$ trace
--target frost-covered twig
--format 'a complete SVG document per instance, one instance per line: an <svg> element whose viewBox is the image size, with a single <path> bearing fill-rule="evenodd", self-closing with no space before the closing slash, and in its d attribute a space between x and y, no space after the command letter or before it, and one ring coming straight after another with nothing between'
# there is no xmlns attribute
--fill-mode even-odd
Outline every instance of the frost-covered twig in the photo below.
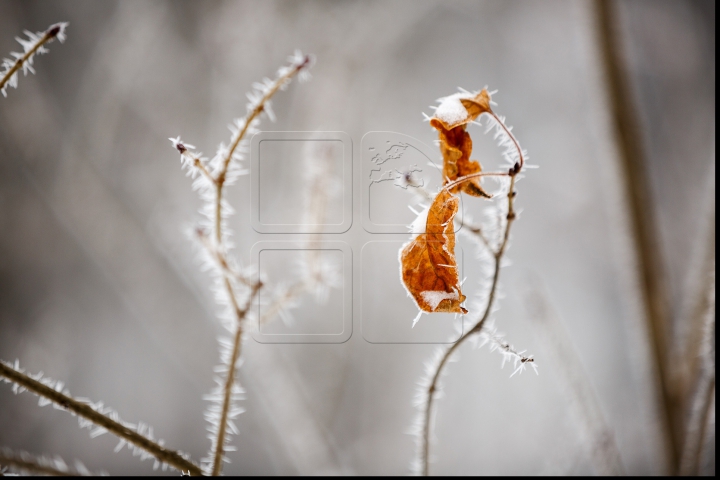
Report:
<svg viewBox="0 0 720 480"><path fill-rule="evenodd" d="M23 46L23 53L11 52L10 55L15 59L3 58L0 75L0 91L4 97L7 97L7 87L17 88L19 72L21 68L25 76L28 71L34 74L34 70L32 66L35 54L41 54L48 53L48 49L44 46L57 38L62 44L66 37L65 30L68 24L67 22L62 22L51 25L45 32L38 32L34 33L26 30L24 32L28 38L24 39L16 36L16 40Z"/></svg>
<svg viewBox="0 0 720 480"><path fill-rule="evenodd" d="M70 396L63 383L44 378L41 374L30 376L21 369L17 361L14 365L0 360L0 375L5 382L12 383L14 392L19 393L26 389L40 397L40 406L51 404L56 408L67 411L79 417L80 428L95 426L91 431L92 438L110 432L122 439L116 451L127 443L136 447L135 454L141 453L141 457L153 456L160 464L166 464L183 472L187 472L193 475L201 475L201 469L178 452L165 448L162 440L156 441L152 438L152 429L143 424L134 425L121 420L115 411L106 407L101 403L94 404L86 399L76 399Z"/></svg>
<svg viewBox="0 0 720 480"><path fill-rule="evenodd" d="M506 196L507 204L505 217L502 221L501 234L495 248L478 227L478 238L485 244L492 255L492 275L485 306L473 327L462 335L455 343L443 350L439 350L435 358L428 366L428 379L422 386L424 392L418 405L422 410L418 431L419 439L419 448L417 464L420 474L429 475L430 439L434 402L438 395L440 377L447 362L465 341L482 333L483 329L491 314L497 294L499 275L510 236L511 227L516 217L514 202L516 196L515 185L520 173L525 166L526 154L512 133L512 129L506 126L503 118L496 115L489 106L492 102L487 91L483 90L487 104L476 103L475 108L488 115L491 119L488 131L495 129L495 138L503 149L503 157L510 163L506 172L486 172L470 173L445 183L442 189L449 192L467 182L486 177L497 177L509 179ZM465 105L461 103L460 98L473 98L473 102L483 102L483 96L464 92L454 96L442 98L436 114L444 107L443 120L447 125L453 125L470 115ZM535 366L531 357L525 357L503 341L489 333L488 341L493 341L493 347L519 364L515 367L518 373L528 364ZM463 155L469 155L469 151L464 151ZM443 148L456 148L445 145ZM490 196L483 192L483 196Z"/></svg>
<svg viewBox="0 0 720 480"><path fill-rule="evenodd" d="M516 217L514 206L515 192L514 188L516 177L520 171L519 167L510 169L510 183L507 198L508 211L502 242L494 255L493 275L486 306L482 314L472 328L460 337L457 341L447 348L438 361L426 390L426 397L424 413L421 419L422 425L421 433L422 439L420 455L421 473L426 476L429 474L429 445L431 418L439 380L444 367L455 351L468 339L481 332L483 327L490 316L496 295L502 258L507 247L511 226ZM466 177L476 177L479 175L470 175Z"/></svg>
<svg viewBox="0 0 720 480"><path fill-rule="evenodd" d="M263 325L278 315L284 318L285 312L294 306L297 299L302 295L308 291L310 287L308 282L301 280L290 285L289 287L280 285L276 289L273 296L273 301L265 308L263 308L263 312L258 321L258 325Z"/></svg>
<svg viewBox="0 0 720 480"><path fill-rule="evenodd" d="M217 476L221 474L224 452L230 450L225 443L228 427L237 433L236 427L231 423L233 418L242 411L232 407L235 396L242 393L236 386L236 373L241 351L243 329L243 322L262 284L259 280L253 286L245 306L241 310L232 294L230 298L236 312L237 324L232 346L232 350L227 365L226 379L222 389L222 407L217 418L217 432L210 431L216 435L212 438L213 446L212 476ZM233 290L226 278L226 287L229 291ZM209 417L212 427L215 417Z"/></svg>
<svg viewBox="0 0 720 480"><path fill-rule="evenodd" d="M64 460L58 456L51 458L44 456L36 456L32 455L27 452L14 452L8 449L4 448L0 450L0 467L8 467L13 470L31 475L66 476L89 476L93 474L79 461L75 460L75 468L70 468Z"/></svg>
<svg viewBox="0 0 720 480"><path fill-rule="evenodd" d="M503 339L504 335L498 332L492 321L477 335L478 343L478 349L488 344L491 352L496 351L502 355L502 363L501 368L504 368L506 363L512 362L514 369L510 377L522 372L529 364L535 373L538 374L538 367L532 355L524 356L525 350L519 352L510 344Z"/></svg>
<svg viewBox="0 0 720 480"><path fill-rule="evenodd" d="M274 118L270 102L275 93L286 88L291 79L297 75L301 78L308 76L307 72L313 61L312 57L298 52L289 58L290 64L279 69L276 80L267 79L253 85L253 91L248 94L247 114L244 118L235 120L230 128L232 133L229 147L221 144L215 156L208 161L190 145L182 142L180 137L169 139L180 153L183 166L194 180L193 187L198 190L205 205L201 211L207 220L195 231L205 248L207 264L215 276L215 289L219 303L226 309L222 316L225 326L232 334L232 340L221 343L221 356L224 362L216 371L226 375L224 380L216 378L218 385L206 398L218 403L209 407L206 416L210 424L211 451L208 457L203 459L205 472L216 476L221 473L226 451L232 449L227 445L228 431L237 432L232 419L243 410L233 406L234 400L239 399L243 392L236 380L236 372L240 357L245 321L251 307L263 285L260 280L255 279L255 270L238 268L237 264L230 254L232 246L226 219L233 209L224 201L224 188L234 183L239 176L248 172L239 167L247 147L248 137L258 132L259 118L262 112L266 112L270 118Z"/></svg>

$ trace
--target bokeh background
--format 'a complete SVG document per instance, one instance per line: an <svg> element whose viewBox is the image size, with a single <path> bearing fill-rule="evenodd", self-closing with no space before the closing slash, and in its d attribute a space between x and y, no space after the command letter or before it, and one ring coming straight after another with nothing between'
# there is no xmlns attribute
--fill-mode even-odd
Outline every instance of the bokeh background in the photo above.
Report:
<svg viewBox="0 0 720 480"><path fill-rule="evenodd" d="M455 92L457 87L498 89L498 107L537 166L518 186L522 216L515 226L496 324L511 344L535 356L541 372L510 377L498 354L466 345L444 379L446 395L438 404L432 474L597 474L591 455L597 440L580 415L568 367L593 394L630 474L667 473L656 371L651 358L618 151L613 132L593 3L564 1L347 1L124 1L0 1L0 55L19 50L13 38L24 30L41 31L57 21L70 21L67 42L50 44L50 54L35 58L35 76L23 77L0 103L0 357L64 381L72 393L111 405L128 421L146 421L168 445L201 458L207 450L202 395L211 389L220 328L208 276L201 271L185 229L198 219L199 201L166 138L179 135L209 153L230 137L225 125L245 111L245 93L253 82L272 74L297 47L318 56L310 83L293 85L275 98L276 124L262 123L267 130L347 131L357 150L366 131L396 131L431 144L436 135L420 116L436 98ZM426 344L372 344L363 339L357 284L362 281L359 245L375 238L363 231L357 207L348 237L354 246L354 334L345 344L273 345L247 340L239 380L247 391L228 474L406 474L416 449L409 431L416 414L412 402L424 362L437 347ZM618 30L640 122L671 311L673 345L681 359L697 341L698 313L714 268L715 142L715 3L710 1L644 1L618 1ZM39 406L31 394L13 395L8 385L0 385L0 445L81 460L93 471L126 474L152 473L152 462L140 462L127 451L112 453L117 440L107 435L92 440L68 414ZM262 237L250 228L250 179L245 177L231 190L238 257L250 263L249 248ZM500 165L498 149L475 126L476 155L488 169ZM702 473L715 474L713 412L701 468ZM463 239L469 292L479 267L472 244ZM531 296L540 297L555 320L542 322L528 305ZM377 278L394 289L398 280L394 273Z"/></svg>

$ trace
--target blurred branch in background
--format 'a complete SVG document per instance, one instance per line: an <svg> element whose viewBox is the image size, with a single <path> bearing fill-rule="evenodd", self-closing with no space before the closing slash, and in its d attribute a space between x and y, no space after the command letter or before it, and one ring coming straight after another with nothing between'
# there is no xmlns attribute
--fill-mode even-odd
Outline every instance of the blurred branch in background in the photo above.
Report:
<svg viewBox="0 0 720 480"><path fill-rule="evenodd" d="M659 246L659 230L656 224L656 212L647 171L648 166L640 123L631 90L618 20L617 6L615 0L594 0L602 59L605 71L608 99L610 104L615 140L621 163L630 218L647 327L651 337L652 365L657 374L660 402L663 413L663 430L666 436L665 441L667 467L669 472L676 472L682 435L680 414L681 402L676 383L672 377L670 364L673 360L671 356L670 333L671 314L665 268Z"/></svg>
<svg viewBox="0 0 720 480"><path fill-rule="evenodd" d="M547 294L541 280L533 278L525 294L524 304L531 322L547 345L546 351L553 370L556 370L564 383L563 387L575 411L579 434L597 475L625 475L622 459L615 438L615 434L606 421L588 374L583 370L581 358L575 350L570 336L547 299Z"/></svg>
<svg viewBox="0 0 720 480"><path fill-rule="evenodd" d="M715 304L715 264L713 260L713 270L708 278L701 329L702 335L699 351L695 350L697 357L692 390L688 392L686 426L683 442L683 448L679 471L680 475L696 475L701 472L701 461L707 434L714 428L711 424L714 414L715 380L715 317L716 313Z"/></svg>
<svg viewBox="0 0 720 480"><path fill-rule="evenodd" d="M75 469L69 468L64 460L58 456L51 459L45 456L34 456L26 452L22 452L16 453L6 449L0 449L0 477L5 475L4 467L9 467L28 475L67 476L88 476L92 475L79 460L75 462Z"/></svg>

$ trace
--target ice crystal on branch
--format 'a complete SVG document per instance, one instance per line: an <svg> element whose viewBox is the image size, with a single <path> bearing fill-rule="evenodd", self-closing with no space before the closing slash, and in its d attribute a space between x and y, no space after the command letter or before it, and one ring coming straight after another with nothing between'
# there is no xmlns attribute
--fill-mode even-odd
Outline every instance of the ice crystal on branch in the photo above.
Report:
<svg viewBox="0 0 720 480"><path fill-rule="evenodd" d="M476 337L477 349L489 344L490 352L498 352L502 357L501 369L508 363L512 363L514 370L510 377L523 372L529 364L535 373L539 374L537 365L532 355L524 356L525 350L521 351L517 351L513 346L504 340L504 334L499 332L493 323L489 323Z"/></svg>
<svg viewBox="0 0 720 480"><path fill-rule="evenodd" d="M34 56L36 55L48 53L47 44L57 39L62 43L66 38L65 30L68 24L67 22L61 22L50 26L45 32L38 32L34 33L27 30L23 31L27 38L17 37L16 38L23 48L23 53L11 52L10 54L13 58L3 58L0 68L0 93L7 98L7 87L17 88L19 73L22 69L23 74L27 75L28 72L35 73L33 66Z"/></svg>

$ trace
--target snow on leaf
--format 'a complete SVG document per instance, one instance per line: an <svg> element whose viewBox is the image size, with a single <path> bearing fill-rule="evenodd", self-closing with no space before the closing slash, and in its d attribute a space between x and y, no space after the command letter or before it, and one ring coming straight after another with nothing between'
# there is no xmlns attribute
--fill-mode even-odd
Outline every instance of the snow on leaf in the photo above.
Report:
<svg viewBox="0 0 720 480"><path fill-rule="evenodd" d="M472 141L465 128L467 124L473 121L483 113L493 113L490 106L491 98L486 88L475 95L464 93L460 93L439 99L440 104L430 120L431 126L439 131L440 148L443 158L443 175L445 183L451 182L461 177L482 171L479 161L470 160L472 149ZM476 178L452 188L452 194L461 191L472 196L491 197L480 185L480 178Z"/></svg>

